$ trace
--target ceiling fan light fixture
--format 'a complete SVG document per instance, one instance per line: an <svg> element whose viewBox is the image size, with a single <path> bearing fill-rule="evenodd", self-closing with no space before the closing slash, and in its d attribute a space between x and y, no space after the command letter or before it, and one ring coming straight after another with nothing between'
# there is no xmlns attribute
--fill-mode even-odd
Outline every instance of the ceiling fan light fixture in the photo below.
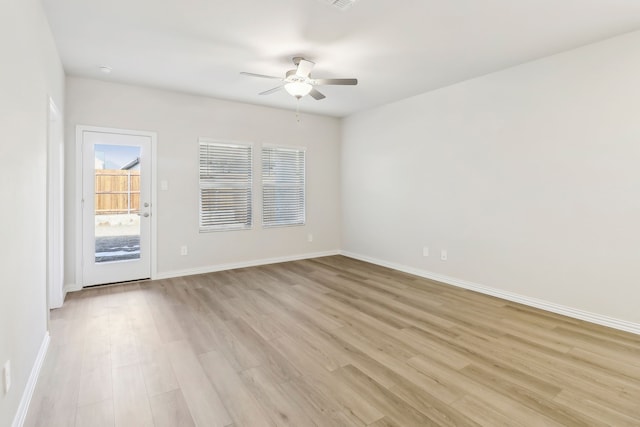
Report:
<svg viewBox="0 0 640 427"><path fill-rule="evenodd" d="M312 89L312 85L308 83L304 82L291 82L284 85L285 90L291 95L297 98L303 97L309 94Z"/></svg>

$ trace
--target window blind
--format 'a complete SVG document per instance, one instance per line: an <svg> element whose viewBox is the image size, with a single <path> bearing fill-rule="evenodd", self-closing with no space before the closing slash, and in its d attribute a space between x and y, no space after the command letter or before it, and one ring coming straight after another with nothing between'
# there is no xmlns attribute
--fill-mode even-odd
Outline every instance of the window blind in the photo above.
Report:
<svg viewBox="0 0 640 427"><path fill-rule="evenodd" d="M304 149L273 147L263 147L262 154L263 227L270 227L298 225L305 225L305 153Z"/></svg>
<svg viewBox="0 0 640 427"><path fill-rule="evenodd" d="M200 196L199 217L200 231L213 231L251 228L252 222L252 147L248 144L239 144L223 143L200 139L199 160L199 176Z"/></svg>

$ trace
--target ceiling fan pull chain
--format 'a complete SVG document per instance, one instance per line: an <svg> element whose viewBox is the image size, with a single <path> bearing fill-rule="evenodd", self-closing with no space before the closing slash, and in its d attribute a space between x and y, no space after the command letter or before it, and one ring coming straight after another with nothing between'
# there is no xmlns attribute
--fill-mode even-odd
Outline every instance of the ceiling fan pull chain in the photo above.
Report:
<svg viewBox="0 0 640 427"><path fill-rule="evenodd" d="M299 107L300 99L298 96L296 103L296 119L298 123L300 123L299 112Z"/></svg>

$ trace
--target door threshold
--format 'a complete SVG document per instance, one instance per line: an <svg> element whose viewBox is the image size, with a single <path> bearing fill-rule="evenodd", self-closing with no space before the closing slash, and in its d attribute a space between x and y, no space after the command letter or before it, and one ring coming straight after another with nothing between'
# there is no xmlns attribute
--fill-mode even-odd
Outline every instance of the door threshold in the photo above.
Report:
<svg viewBox="0 0 640 427"><path fill-rule="evenodd" d="M85 286L84 285L82 289L89 289L101 287L117 286L118 285L129 284L139 282L146 282L151 281L151 278L144 278L142 279L137 279L125 281L115 282L111 282L107 283L99 284Z"/></svg>

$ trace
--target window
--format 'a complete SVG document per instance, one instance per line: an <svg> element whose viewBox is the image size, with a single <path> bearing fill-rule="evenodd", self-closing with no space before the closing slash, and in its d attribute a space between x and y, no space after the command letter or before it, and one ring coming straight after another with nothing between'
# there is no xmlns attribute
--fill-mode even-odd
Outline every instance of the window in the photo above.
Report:
<svg viewBox="0 0 640 427"><path fill-rule="evenodd" d="M263 147L262 154L262 179L263 201L263 227L269 227L300 225L305 224L305 149L276 147Z"/></svg>
<svg viewBox="0 0 640 427"><path fill-rule="evenodd" d="M200 204L199 215L200 231L214 231L244 229L251 229L252 221L252 148L251 144L227 143L218 142L201 138L199 142L199 172Z"/></svg>

